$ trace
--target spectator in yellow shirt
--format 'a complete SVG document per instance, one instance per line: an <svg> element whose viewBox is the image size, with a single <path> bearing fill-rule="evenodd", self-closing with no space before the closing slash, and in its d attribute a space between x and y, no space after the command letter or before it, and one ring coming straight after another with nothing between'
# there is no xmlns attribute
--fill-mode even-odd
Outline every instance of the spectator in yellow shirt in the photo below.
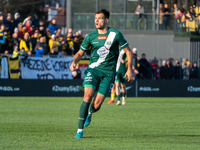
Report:
<svg viewBox="0 0 200 150"><path fill-rule="evenodd" d="M28 33L25 33L24 38L25 39L21 39L20 44L20 50L24 49L27 53L27 51L32 51L32 43L30 41L30 37Z"/></svg>
<svg viewBox="0 0 200 150"><path fill-rule="evenodd" d="M49 44L50 52L51 52L53 47L57 48L55 49L55 53L58 54L59 50L60 43L58 43L60 42L56 40L56 36L54 33L51 37L50 41L49 39Z"/></svg>

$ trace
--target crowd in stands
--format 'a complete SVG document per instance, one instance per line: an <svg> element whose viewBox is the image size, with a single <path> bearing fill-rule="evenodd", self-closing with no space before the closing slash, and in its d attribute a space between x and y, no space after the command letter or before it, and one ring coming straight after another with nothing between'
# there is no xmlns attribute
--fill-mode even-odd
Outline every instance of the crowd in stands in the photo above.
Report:
<svg viewBox="0 0 200 150"><path fill-rule="evenodd" d="M133 53L133 63L135 67L139 72L136 76L136 79L180 79L187 80L191 79L193 80L198 79L198 69L197 62L192 62L194 63L189 62L188 59L184 58L182 59L182 63L178 60L173 61L175 60L172 58L167 59L169 60L163 60L161 66L158 65L158 61L157 59L149 60L146 59L146 55L143 53L141 59L137 54L137 49L135 48L134 47L132 51Z"/></svg>
<svg viewBox="0 0 200 150"><path fill-rule="evenodd" d="M187 10L183 8L179 8L175 2L172 9L170 9L167 3L164 4L160 4L159 7L159 11L156 8L156 12L159 12L159 15L157 17L155 21L156 24L156 26L159 20L159 30L165 30L170 29L170 16L173 16L174 18L174 28L175 32L178 32L178 30L183 30L183 28L192 28L192 30L189 29L189 31L193 31L197 29L200 34L200 16L199 18L200 11L200 7L192 6L190 6L189 10ZM146 13L144 7L140 4L139 3L135 11L136 15L138 15L138 29L139 31L141 27L140 26L142 20L144 20L144 30L146 30L147 22L145 14Z"/></svg>
<svg viewBox="0 0 200 150"><path fill-rule="evenodd" d="M74 55L78 51L81 44L84 39L81 31L76 31L73 35L73 31L70 27L68 30L67 35L63 35L62 29L56 23L56 19L52 19L51 23L45 28L45 22L39 19L36 13L34 16L28 15L24 20L20 20L20 14L16 13L13 19L11 13L7 13L6 17L4 18L5 15L0 11L0 53L5 55L9 54L13 57L17 57L19 55L25 55L29 56L34 55L37 57L42 57L42 55L48 55L54 57L62 57Z"/></svg>

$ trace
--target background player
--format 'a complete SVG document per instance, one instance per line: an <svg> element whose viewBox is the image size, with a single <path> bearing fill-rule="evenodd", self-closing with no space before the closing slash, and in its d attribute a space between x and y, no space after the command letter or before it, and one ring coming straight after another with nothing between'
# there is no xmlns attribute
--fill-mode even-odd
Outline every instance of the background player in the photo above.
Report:
<svg viewBox="0 0 200 150"><path fill-rule="evenodd" d="M126 59L126 52L125 54L124 50L120 50L120 52L117 63L116 72L115 83L112 88L111 91L111 100L106 103L115 103L114 99L115 97L115 93L117 98L117 104L115 105L121 105L120 96L120 87L121 85L122 95L122 105L125 105L126 104L126 100L125 96L127 95L126 86L126 79L124 78L126 71L127 70L126 65L125 63L127 62ZM134 69L134 66L132 66L135 73L136 74L138 74L138 71Z"/></svg>
<svg viewBox="0 0 200 150"><path fill-rule="evenodd" d="M75 55L70 67L70 71L75 71L76 65L81 59L87 49L91 46L92 48L91 57L88 69L85 71L83 84L84 88L84 94L83 101L80 107L79 114L78 129L77 134L74 138L83 138L83 128L89 125L92 117L92 113L97 112L100 108L110 88L111 82L113 84L116 71L116 65L119 53L118 45L127 53L128 63L128 68L125 77L128 77L128 81L133 81L132 66L132 54L128 43L120 32L114 29L106 26L108 22L110 13L106 9L101 9L95 13L95 25L97 29L87 35L81 46L79 51ZM95 92L96 92L93 102L90 106Z"/></svg>

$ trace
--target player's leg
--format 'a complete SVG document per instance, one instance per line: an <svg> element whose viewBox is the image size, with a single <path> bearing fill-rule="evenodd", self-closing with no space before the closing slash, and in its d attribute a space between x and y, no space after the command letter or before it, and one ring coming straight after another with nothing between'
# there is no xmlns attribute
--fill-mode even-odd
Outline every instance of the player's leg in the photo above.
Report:
<svg viewBox="0 0 200 150"><path fill-rule="evenodd" d="M87 117L88 113L89 106L92 101L92 99L94 95L96 88L97 86L98 88L98 84L100 79L96 73L89 69L85 71L84 76L84 80L83 84L84 88L84 94L83 101L80 107L79 114L78 128L78 132L76 136L74 137L77 138L82 138L83 134L83 130L85 121Z"/></svg>
<svg viewBox="0 0 200 150"><path fill-rule="evenodd" d="M110 87L110 86L113 82L114 81L114 77L110 76L112 77L103 77L103 78L100 83L98 89L96 91L97 93L92 104L90 105L89 112L84 125L86 127L90 124L92 116L92 112L93 113L97 112L100 108L105 99L105 98L109 91Z"/></svg>
<svg viewBox="0 0 200 150"><path fill-rule="evenodd" d="M115 103L114 98L115 100L115 84L114 84L111 90L111 100L106 103Z"/></svg>
<svg viewBox="0 0 200 150"><path fill-rule="evenodd" d="M116 92L117 101L116 105L121 105L120 96L120 88L119 90L120 86L120 82L118 81L116 81L115 84L116 88L115 86Z"/></svg>
<svg viewBox="0 0 200 150"><path fill-rule="evenodd" d="M122 95L122 105L125 105L126 103L126 98L125 98L127 90L126 92L126 84L121 83Z"/></svg>
<svg viewBox="0 0 200 150"><path fill-rule="evenodd" d="M82 138L83 134L83 130L85 121L87 117L88 113L89 106L92 100L95 90L92 88L85 88L84 91L84 96L83 101L80 107L79 114L78 128L77 135L76 134L75 138Z"/></svg>

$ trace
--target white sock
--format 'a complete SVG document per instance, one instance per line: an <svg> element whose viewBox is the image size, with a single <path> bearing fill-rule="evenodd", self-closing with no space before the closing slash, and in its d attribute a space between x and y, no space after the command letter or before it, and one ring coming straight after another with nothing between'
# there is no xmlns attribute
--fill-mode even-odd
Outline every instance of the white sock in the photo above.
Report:
<svg viewBox="0 0 200 150"><path fill-rule="evenodd" d="M77 133L79 132L83 132L83 129L79 129L78 128Z"/></svg>

